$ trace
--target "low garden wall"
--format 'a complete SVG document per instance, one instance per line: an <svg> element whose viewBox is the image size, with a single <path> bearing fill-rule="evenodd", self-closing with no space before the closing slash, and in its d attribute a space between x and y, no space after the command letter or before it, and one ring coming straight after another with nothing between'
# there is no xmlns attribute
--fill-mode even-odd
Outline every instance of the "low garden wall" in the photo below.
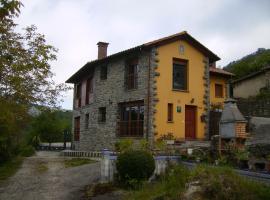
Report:
<svg viewBox="0 0 270 200"><path fill-rule="evenodd" d="M111 182L113 181L116 173L116 167L117 153L105 150L101 153L103 153L103 156L101 160L101 181L102 183ZM159 175L165 172L166 168L168 167L169 163L179 163L180 161L180 156L154 156L155 164L155 168L154 175Z"/></svg>

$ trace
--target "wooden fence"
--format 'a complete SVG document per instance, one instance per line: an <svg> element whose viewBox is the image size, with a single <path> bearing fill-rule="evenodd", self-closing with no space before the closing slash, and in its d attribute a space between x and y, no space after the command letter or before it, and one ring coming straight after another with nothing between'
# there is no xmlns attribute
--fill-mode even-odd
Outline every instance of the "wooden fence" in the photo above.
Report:
<svg viewBox="0 0 270 200"><path fill-rule="evenodd" d="M246 117L247 116L266 117L270 117L270 99L257 100L255 99L240 99L237 101L237 105L242 114Z"/></svg>

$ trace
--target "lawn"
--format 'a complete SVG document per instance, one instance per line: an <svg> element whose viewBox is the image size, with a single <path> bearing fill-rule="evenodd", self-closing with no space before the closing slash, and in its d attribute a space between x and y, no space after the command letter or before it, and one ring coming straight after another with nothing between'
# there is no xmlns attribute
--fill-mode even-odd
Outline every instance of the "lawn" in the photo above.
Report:
<svg viewBox="0 0 270 200"><path fill-rule="evenodd" d="M2 164L1 163L0 170L0 183L4 180L5 180L11 176L16 173L16 172L20 167L23 161L24 157L18 156L11 159L12 160L7 161Z"/></svg>
<svg viewBox="0 0 270 200"><path fill-rule="evenodd" d="M66 160L65 159L64 164L66 168L79 166L92 163L97 162L95 161L90 159L82 158L73 158L71 159Z"/></svg>

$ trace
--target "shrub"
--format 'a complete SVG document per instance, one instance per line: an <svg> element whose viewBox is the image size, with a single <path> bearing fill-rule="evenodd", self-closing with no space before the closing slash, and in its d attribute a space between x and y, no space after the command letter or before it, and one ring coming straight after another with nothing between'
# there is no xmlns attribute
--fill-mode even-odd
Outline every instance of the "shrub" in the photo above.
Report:
<svg viewBox="0 0 270 200"><path fill-rule="evenodd" d="M149 152L138 150L131 150L123 153L118 156L116 164L117 169L120 183L124 184L125 186L132 187L136 187L141 185L142 181L147 180L153 174L155 167L155 162L153 157Z"/></svg>
<svg viewBox="0 0 270 200"><path fill-rule="evenodd" d="M123 139L119 140L119 141L115 143L115 147L116 151L118 151L122 153L126 151L132 150L133 148L133 140L129 139Z"/></svg>
<svg viewBox="0 0 270 200"><path fill-rule="evenodd" d="M35 148L34 150L33 146L28 145L26 146L21 147L20 151L20 155L24 157L28 157L32 156L35 152Z"/></svg>

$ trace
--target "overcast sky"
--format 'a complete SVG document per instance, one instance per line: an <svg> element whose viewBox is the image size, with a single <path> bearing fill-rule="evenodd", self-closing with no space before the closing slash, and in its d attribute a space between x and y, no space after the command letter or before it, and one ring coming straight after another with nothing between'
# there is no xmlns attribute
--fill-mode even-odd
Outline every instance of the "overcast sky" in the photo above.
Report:
<svg viewBox="0 0 270 200"><path fill-rule="evenodd" d="M220 57L222 59L216 64L219 66L224 66L230 62L255 51L261 47L270 48L270 0L175 0L88 0L23 0L24 7L22 8L20 17L17 21L21 27L34 24L38 27L38 32L45 34L48 43L59 49L57 61L52 63L53 71L56 75L55 78L56 82L60 83L66 80L88 61L96 59L97 55L97 48L96 43L99 41L109 42L108 54L112 54L117 52L161 37L166 36L185 30ZM69 92L64 99L63 108L72 109L72 92Z"/></svg>

